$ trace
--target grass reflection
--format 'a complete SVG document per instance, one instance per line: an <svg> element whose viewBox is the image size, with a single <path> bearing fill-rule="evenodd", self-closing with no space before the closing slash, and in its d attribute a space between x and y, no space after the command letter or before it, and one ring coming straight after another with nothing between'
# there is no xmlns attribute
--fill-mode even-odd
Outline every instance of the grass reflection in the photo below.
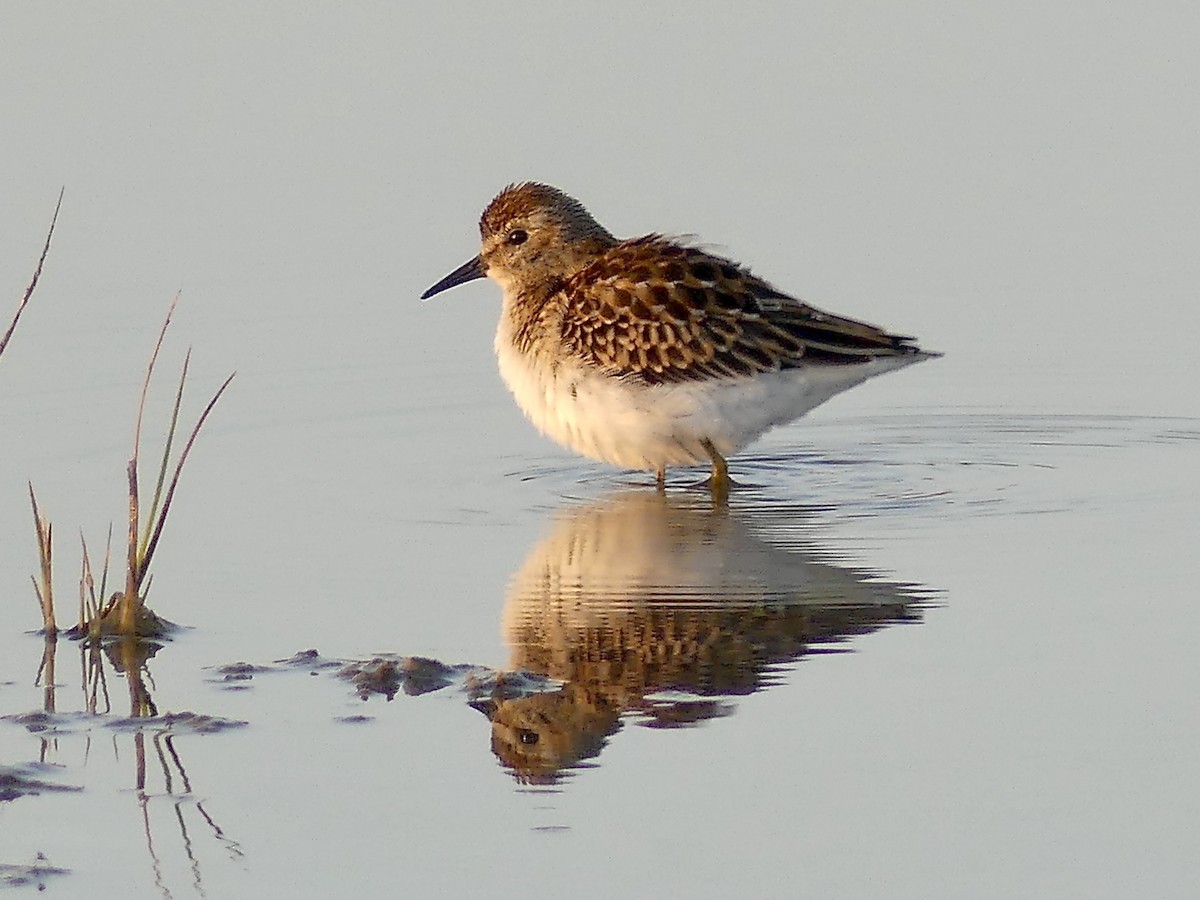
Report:
<svg viewBox="0 0 1200 900"><path fill-rule="evenodd" d="M192 713L161 714L154 698L154 682L149 665L163 644L132 637L79 641L79 704L63 703L60 694L65 685L56 679L59 637L46 634L36 682L43 687L41 711L4 717L37 736L39 765L47 767L64 765L60 759L77 738L82 738L84 767L92 757L93 739L103 733L111 740L112 759L131 765L131 780L141 832L154 883L163 897L176 896L169 883L176 877L173 866L186 865L191 888L200 896L205 896L202 865L193 833L199 825L232 859L243 856L239 843L229 837L197 796L176 738L181 734L206 733L244 724ZM111 685L124 685L129 715L116 715L114 699L123 693ZM153 811L165 803L171 808L165 819ZM30 793L42 793L48 787L33 781Z"/></svg>

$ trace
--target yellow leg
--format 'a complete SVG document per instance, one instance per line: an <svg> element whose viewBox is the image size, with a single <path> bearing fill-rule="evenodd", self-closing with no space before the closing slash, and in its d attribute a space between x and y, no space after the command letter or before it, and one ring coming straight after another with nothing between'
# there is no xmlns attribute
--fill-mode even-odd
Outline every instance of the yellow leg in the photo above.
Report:
<svg viewBox="0 0 1200 900"><path fill-rule="evenodd" d="M709 484L714 496L723 499L727 497L730 483L727 462L710 441L704 440L701 444L709 455L712 462L712 473L709 480Z"/></svg>

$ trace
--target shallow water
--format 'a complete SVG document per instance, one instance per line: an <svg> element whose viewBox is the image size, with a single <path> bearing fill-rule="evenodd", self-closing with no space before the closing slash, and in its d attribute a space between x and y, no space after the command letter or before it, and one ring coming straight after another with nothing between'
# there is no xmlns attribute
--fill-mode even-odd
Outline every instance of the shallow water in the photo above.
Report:
<svg viewBox="0 0 1200 900"><path fill-rule="evenodd" d="M0 168L0 310L27 285L60 186L67 192L45 276L0 367L0 886L67 897L494 896L498 891L594 897L1193 897L1200 854L1196 637L1200 632L1200 392L1195 98L1194 8L1115 3L1094 9L755 4L683 18L649 4L514 16L509 5L307 9L259 4L235 20L207 8L14 7L0 32L6 165ZM696 471L673 472L665 496L643 475L616 472L557 451L523 421L498 379L491 350L498 291L480 282L420 305L419 293L476 251L475 219L499 187L521 178L548 180L576 195L616 234L693 234L809 302L898 330L947 355L852 390L730 461L740 487L715 508ZM145 364L170 298L183 290L144 423L144 458L154 460L186 346L193 347L185 424L231 371L238 373L194 447L155 561L150 605L183 628L160 647L44 645L29 576L37 567L26 480L54 527L59 624L74 621L81 529L95 560L111 521L122 532L134 412Z"/></svg>
<svg viewBox="0 0 1200 900"><path fill-rule="evenodd" d="M521 500L493 501L491 530L525 535L516 553L503 541L462 544L457 582L470 586L417 599L400 583L389 602L433 604L468 637L428 660L429 639L376 618L349 640L327 617L358 616L353 595L290 601L280 593L236 598L282 609L254 655L232 656L219 629L196 626L145 661L97 658L61 640L52 694L34 683L43 645L33 634L6 638L0 743L21 796L4 805L4 860L5 878L100 891L222 896L289 889L300 895L407 888L472 896L488 890L506 860L537 859L524 887L544 890L576 877L582 897L670 884L701 897L733 891L848 890L861 895L970 894L985 877L994 896L1044 890L1080 895L1119 889L1179 892L1197 799L1188 749L1197 738L1189 648L1198 618L1188 592L1196 571L1187 524L1200 496L1195 459L1200 421L1185 419L912 413L829 418L779 432L733 465L740 486L723 508L698 484L703 473L678 473L664 496L646 481L558 456L496 478ZM131 667L159 715L129 719ZM465 609L495 636L491 651L472 645ZM457 529L452 521L396 526L395 541L414 528ZM407 573L445 564L406 553ZM385 565L371 556L348 568Z"/></svg>

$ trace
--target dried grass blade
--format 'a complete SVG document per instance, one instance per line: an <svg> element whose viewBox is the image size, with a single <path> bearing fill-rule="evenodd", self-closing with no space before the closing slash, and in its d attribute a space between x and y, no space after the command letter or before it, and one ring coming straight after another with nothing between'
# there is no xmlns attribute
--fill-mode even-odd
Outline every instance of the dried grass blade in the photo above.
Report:
<svg viewBox="0 0 1200 900"><path fill-rule="evenodd" d="M208 416L237 373L233 373L224 382L215 393L205 408L191 432L176 465L172 478L163 501L162 508L154 527L153 533L143 558L142 577L148 567L161 535L182 470L197 436Z"/></svg>
<svg viewBox="0 0 1200 900"><path fill-rule="evenodd" d="M144 558L149 541L152 527L157 518L174 438L177 430L180 409L190 362L191 347L189 347L184 361L172 411L172 415L167 434L150 511L146 517L139 549L139 558Z"/></svg>
<svg viewBox="0 0 1200 900"><path fill-rule="evenodd" d="M9 342L22 315L39 282L50 247L65 189L63 188L60 193L44 245L33 276L26 290L8 329L0 340L0 355L2 355Z"/></svg>
<svg viewBox="0 0 1200 900"><path fill-rule="evenodd" d="M79 593L79 611L78 628L81 632L86 625L88 608L95 608L95 588L86 541L81 528L80 534L81 546L81 573Z"/></svg>
<svg viewBox="0 0 1200 900"><path fill-rule="evenodd" d="M139 453L141 428L145 403L155 364L168 328L179 299L180 295L176 294L165 318L148 365L137 410L133 449L133 461L136 466Z"/></svg>
<svg viewBox="0 0 1200 900"><path fill-rule="evenodd" d="M126 582L125 594L119 612L119 630L125 634L132 634L136 620L135 607L138 597L138 589L142 576L141 562L138 558L138 519L139 513L137 467L136 458L131 460L128 465L129 499L129 517Z"/></svg>
<svg viewBox="0 0 1200 900"><path fill-rule="evenodd" d="M100 590L98 595L99 599L95 607L98 615L107 594L107 578L109 570L112 542L112 535L113 525L110 521L106 543L106 550L103 563Z"/></svg>
<svg viewBox="0 0 1200 900"><path fill-rule="evenodd" d="M43 625L45 633L50 637L58 633L54 615L52 551L53 551L52 526L41 516L32 483L28 482L28 486L35 526L35 533L38 545L41 580L40 589L36 577L34 582L39 604L43 615Z"/></svg>

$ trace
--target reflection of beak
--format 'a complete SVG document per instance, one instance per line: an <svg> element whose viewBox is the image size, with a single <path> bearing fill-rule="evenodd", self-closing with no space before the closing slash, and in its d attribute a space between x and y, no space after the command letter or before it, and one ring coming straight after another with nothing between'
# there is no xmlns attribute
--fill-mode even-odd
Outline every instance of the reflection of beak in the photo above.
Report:
<svg viewBox="0 0 1200 900"><path fill-rule="evenodd" d="M421 296L420 300L426 300L443 291L486 276L486 267L481 256L477 256L455 270L424 292Z"/></svg>

